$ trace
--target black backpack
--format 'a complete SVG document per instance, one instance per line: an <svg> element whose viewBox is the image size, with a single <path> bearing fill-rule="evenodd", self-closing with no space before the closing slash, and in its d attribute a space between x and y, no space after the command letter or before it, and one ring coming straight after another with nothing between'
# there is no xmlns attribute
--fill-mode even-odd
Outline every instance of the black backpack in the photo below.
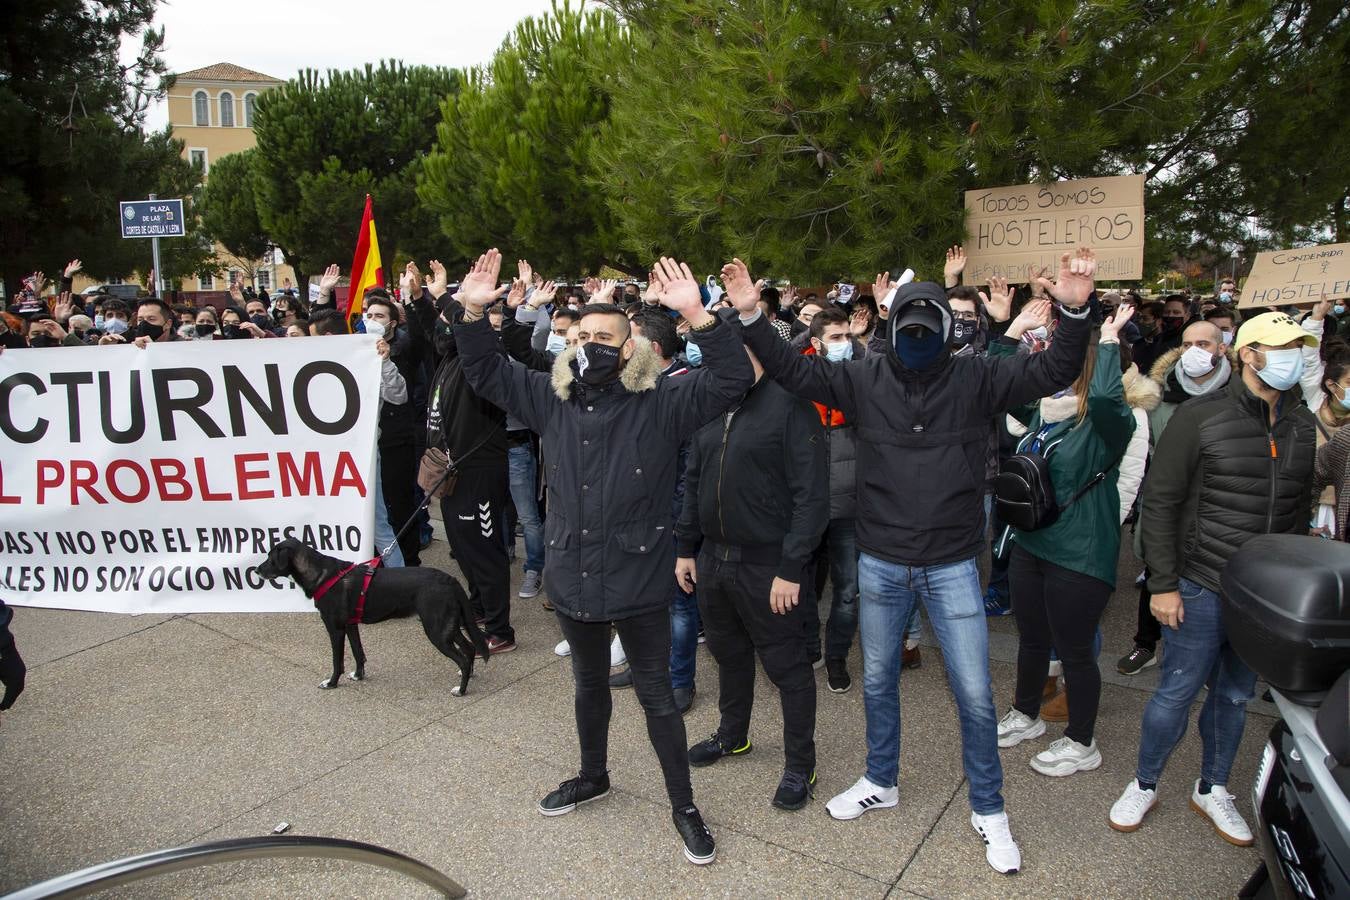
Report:
<svg viewBox="0 0 1350 900"><path fill-rule="evenodd" d="M1052 526L1067 508L1071 506L1094 487L1104 481L1107 473L1118 466L1123 458L1124 453L1109 467L1100 472L1081 488L1061 507L1057 502L1049 468L1048 457L1034 451L1015 454L1004 461L993 483L996 507L999 518L1005 523L1020 531L1029 532Z"/></svg>

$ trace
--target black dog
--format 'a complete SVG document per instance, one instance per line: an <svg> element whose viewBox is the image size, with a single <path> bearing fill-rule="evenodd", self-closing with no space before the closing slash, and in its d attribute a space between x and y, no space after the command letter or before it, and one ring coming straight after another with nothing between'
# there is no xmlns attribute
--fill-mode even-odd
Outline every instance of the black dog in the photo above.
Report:
<svg viewBox="0 0 1350 900"><path fill-rule="evenodd" d="M475 655L490 656L484 634L476 624L468 595L454 576L432 568L414 567L408 568L378 569L370 582L359 620L370 623L416 611L429 641L460 668L461 680L450 692L457 696L465 694L473 668ZM366 658L360 639L359 622L354 622L365 577L365 568L359 565L335 583L315 602L329 635L332 649L332 675L319 686L326 689L338 686L344 666L344 634L351 647L357 667L349 676L354 681L363 680ZM319 588L348 567L349 563L320 554L292 537L274 545L256 571L268 579L291 577L311 599Z"/></svg>

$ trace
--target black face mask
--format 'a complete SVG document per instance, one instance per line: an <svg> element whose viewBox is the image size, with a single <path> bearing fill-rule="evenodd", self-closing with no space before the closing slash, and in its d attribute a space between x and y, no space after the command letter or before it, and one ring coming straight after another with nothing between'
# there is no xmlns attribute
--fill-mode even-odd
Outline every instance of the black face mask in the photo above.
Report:
<svg viewBox="0 0 1350 900"><path fill-rule="evenodd" d="M57 343L52 337L46 334L37 334L30 337L29 342L29 346L33 348L43 348L55 346Z"/></svg>
<svg viewBox="0 0 1350 900"><path fill-rule="evenodd" d="M1185 319L1182 317L1164 317L1162 320L1163 329L1168 332L1174 332L1178 330L1184 325Z"/></svg>
<svg viewBox="0 0 1350 900"><path fill-rule="evenodd" d="M265 314L257 314L249 317L249 321L261 329L266 330L271 328L272 324Z"/></svg>
<svg viewBox="0 0 1350 900"><path fill-rule="evenodd" d="M215 327L208 323L195 324L195 334L198 339L204 339L213 336L215 332Z"/></svg>
<svg viewBox="0 0 1350 900"><path fill-rule="evenodd" d="M579 350L574 362L579 376L584 383L591 385L603 385L613 380L618 374L621 368L621 349L596 342L586 342Z"/></svg>
<svg viewBox="0 0 1350 900"><path fill-rule="evenodd" d="M979 327L977 322L964 321L958 319L953 322L952 336L951 343L953 347L959 348L970 344L978 334Z"/></svg>
<svg viewBox="0 0 1350 900"><path fill-rule="evenodd" d="M221 331L223 339L235 339L240 337L241 333L238 325L234 323L227 323L222 326Z"/></svg>
<svg viewBox="0 0 1350 900"><path fill-rule="evenodd" d="M165 332L162 326L143 321L138 324L136 331L136 337L147 337L152 341L156 341L160 339Z"/></svg>

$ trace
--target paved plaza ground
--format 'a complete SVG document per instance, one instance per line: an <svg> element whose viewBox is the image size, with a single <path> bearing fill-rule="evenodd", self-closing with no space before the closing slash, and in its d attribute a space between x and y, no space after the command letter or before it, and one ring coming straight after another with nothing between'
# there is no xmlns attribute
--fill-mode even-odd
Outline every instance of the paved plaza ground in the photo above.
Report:
<svg viewBox="0 0 1350 900"><path fill-rule="evenodd" d="M174 845L265 833L284 820L294 833L370 841L419 858L467 886L475 896L682 897L1232 897L1259 862L1256 851L1228 846L1187 805L1201 750L1193 724L1160 785L1161 804L1137 834L1118 834L1107 827L1107 810L1133 773L1141 713L1158 670L1130 680L1113 669L1134 631L1136 562L1126 544L1118 592L1105 618L1104 685L1097 737L1106 762L1094 772L1053 780L1029 770L1028 759L1063 730L1003 753L1008 811L1025 860L1022 874L1001 877L989 869L969 820L955 712L937 650L926 643L922 668L904 673L900 806L838 823L825 814L824 801L862 774L864 721L857 647L850 661L855 688L841 696L828 693L821 670L817 734L820 780L816 802L793 814L769 806L782 766L781 722L773 689L760 673L751 755L693 772L696 799L718 840L717 863L698 869L683 859L638 705L631 691L616 692L611 739L612 796L566 817L543 818L534 803L577 769L569 663L554 656L558 627L536 600L514 602L519 649L480 666L466 698L449 695L454 668L429 645L413 619L365 627L369 679L321 693L328 662L327 640L317 614L138 616L18 609L13 627L29 667L27 693L0 720L0 891L99 862ZM428 896L418 885L376 870L342 863L264 861L177 874L127 890L126 896L347 897ZM1250 786L1274 709L1255 702L1230 787L1249 813ZM1011 618L991 621L992 676L1000 715L1011 701L1017 635ZM685 719L691 742L712 732L717 722L715 664L700 646L697 703ZM441 540L423 558L458 574Z"/></svg>

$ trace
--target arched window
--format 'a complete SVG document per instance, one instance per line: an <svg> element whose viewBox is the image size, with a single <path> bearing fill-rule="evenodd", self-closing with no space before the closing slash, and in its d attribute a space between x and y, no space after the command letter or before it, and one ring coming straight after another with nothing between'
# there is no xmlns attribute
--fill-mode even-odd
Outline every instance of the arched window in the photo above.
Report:
<svg viewBox="0 0 1350 900"><path fill-rule="evenodd" d="M235 127L234 104L234 100L233 96L230 92L226 91L219 94L219 106L220 110L219 123L221 127Z"/></svg>
<svg viewBox="0 0 1350 900"><path fill-rule="evenodd" d="M254 114L256 94L251 92L244 95L243 102L244 122L244 126L248 128L254 127Z"/></svg>
<svg viewBox="0 0 1350 900"><path fill-rule="evenodd" d="M209 126L209 100L206 91L197 91L194 95L194 121L196 126Z"/></svg>

